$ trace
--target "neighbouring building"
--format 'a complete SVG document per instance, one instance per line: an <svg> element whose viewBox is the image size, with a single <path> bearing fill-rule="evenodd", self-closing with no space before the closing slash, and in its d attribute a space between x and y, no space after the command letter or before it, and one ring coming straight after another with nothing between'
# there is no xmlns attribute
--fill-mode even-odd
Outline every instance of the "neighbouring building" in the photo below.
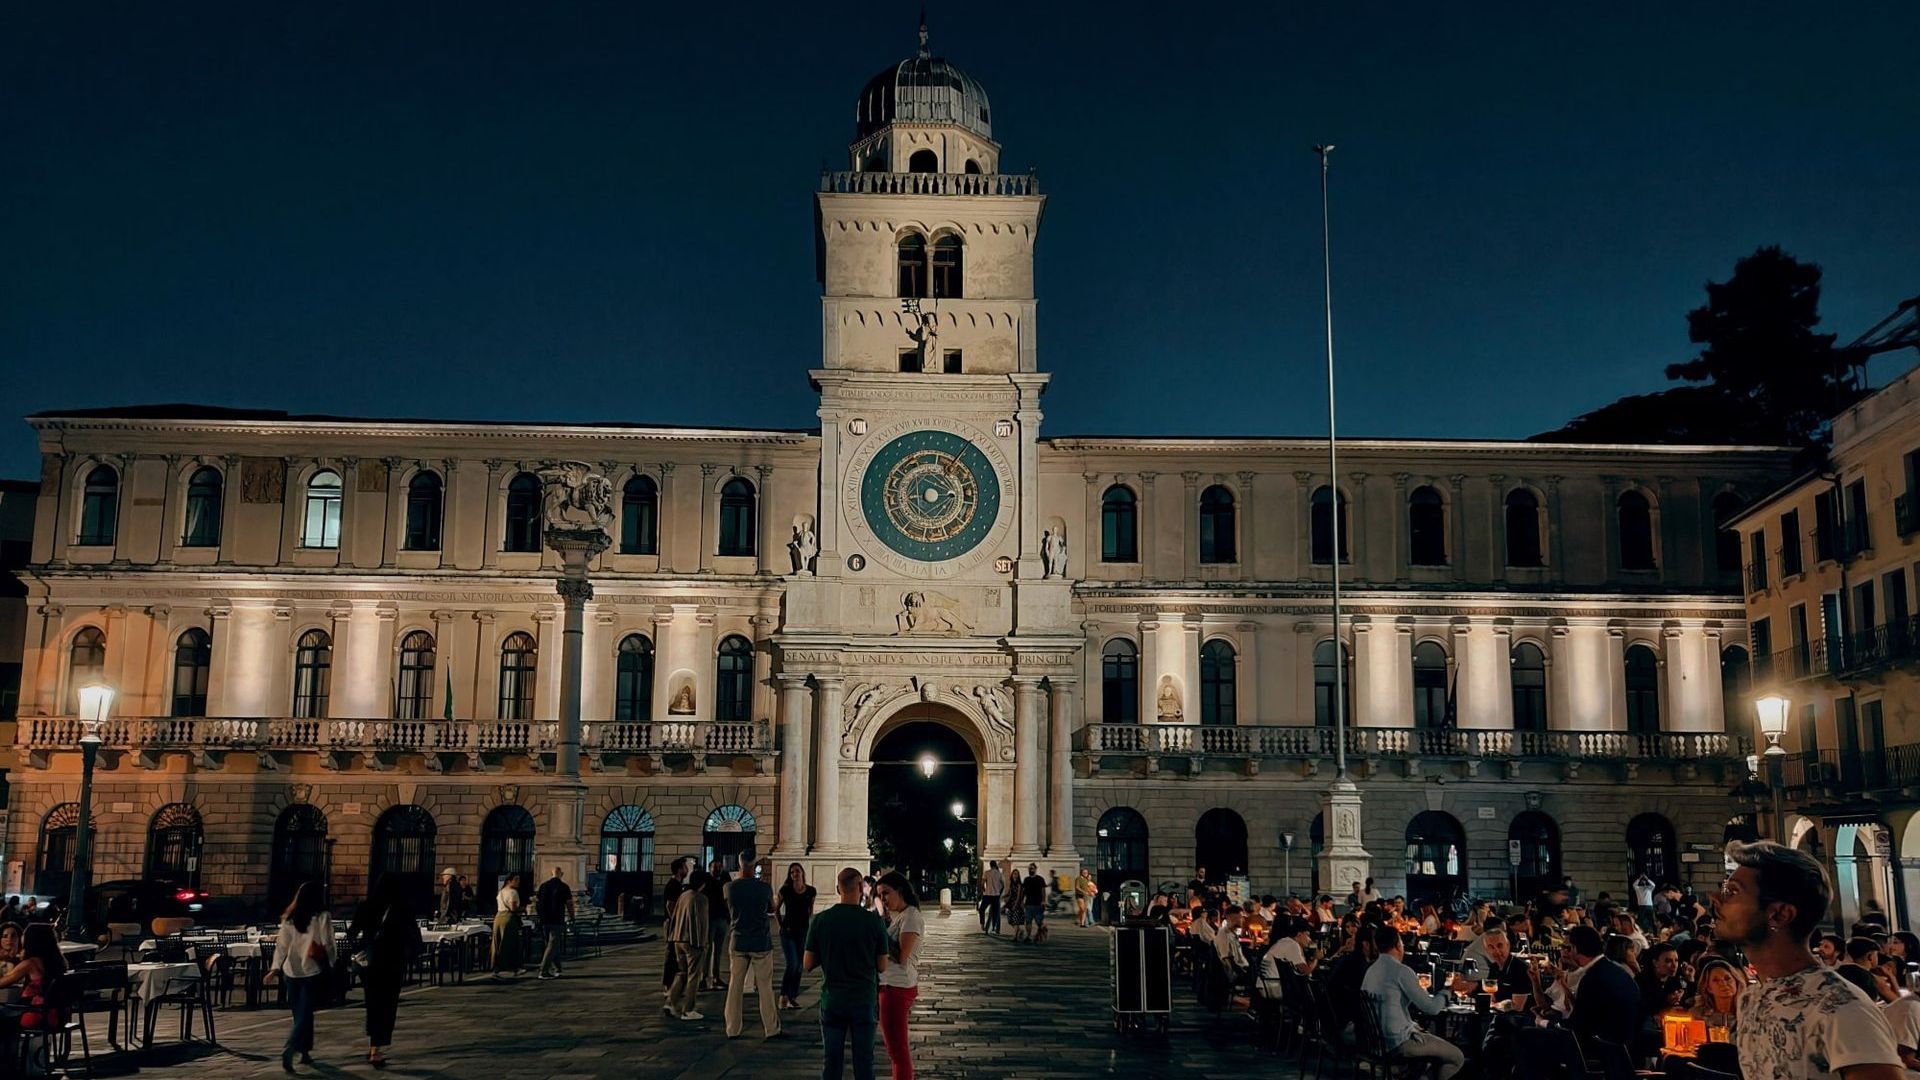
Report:
<svg viewBox="0 0 1920 1080"><path fill-rule="evenodd" d="M69 871L79 777L75 688L95 680L118 687L95 797L101 878L145 875L277 899L310 876L350 901L374 872L408 873L422 889L442 865L478 874L483 896L506 870L530 868L555 818L560 631L556 557L541 544L543 462L590 462L618 492L616 544L596 561L585 643L586 824L613 889L645 888L659 856L767 851L823 870L867 860L868 782L877 740L908 723L957 730L975 757L981 854L1098 871L1104 884L1246 874L1262 890L1315 888L1319 796L1333 774L1332 682L1343 666L1350 681L1348 755L1365 799L1364 840L1383 888L1426 896L1528 894L1570 873L1590 890L1623 890L1634 875L1710 884L1752 741L1732 680L1749 670L1738 544L1722 523L1790 475L1790 454L1771 448L1608 446L1462 440L1347 440L1336 494L1320 441L1291 438L1056 437L1044 433L1034 260L1044 198L1033 176L1002 173L987 94L974 79L924 49L878 74L859 95L847 169L821 175L814 210L824 329L817 369L818 428L796 431L361 419L183 407L56 411L31 417L46 461L27 580L31 603L11 845L32 888L58 893ZM1338 559L1352 622L1335 645L1327 593Z"/></svg>

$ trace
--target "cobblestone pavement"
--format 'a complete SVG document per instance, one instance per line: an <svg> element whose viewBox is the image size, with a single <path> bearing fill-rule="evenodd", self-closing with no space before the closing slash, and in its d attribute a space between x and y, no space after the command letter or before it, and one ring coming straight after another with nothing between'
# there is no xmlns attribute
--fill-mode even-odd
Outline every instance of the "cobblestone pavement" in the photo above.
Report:
<svg viewBox="0 0 1920 1080"><path fill-rule="evenodd" d="M722 993L701 994L704 1021L683 1023L662 1015L660 985L662 944L626 945L574 964L561 980L541 982L529 975L499 984L486 979L409 990L402 999L389 1077L515 1077L773 1078L818 1076L821 1050L817 1021L818 976L807 978L801 1011L781 1013L788 1037L762 1041L752 996L747 997L746 1034L728 1041L721 1018ZM924 1076L976 1078L1181 1077L1260 1077L1298 1074L1294 1063L1252 1046L1245 1017L1213 1018L1178 984L1170 1037L1119 1036L1110 1021L1107 932L1061 926L1044 946L1029 946L980 934L969 910L941 919L930 906L919 997L911 1020L917 1069ZM141 1068L143 1075L280 1077L278 1054L288 1022L283 1010L224 1011L219 1015L221 1048L156 1046ZM356 991L353 1004L318 1014L315 1066L296 1068L309 1076L375 1075L364 1062L363 1018ZM877 1072L887 1077L886 1057L876 1038ZM162 1018L158 1032L178 1031Z"/></svg>

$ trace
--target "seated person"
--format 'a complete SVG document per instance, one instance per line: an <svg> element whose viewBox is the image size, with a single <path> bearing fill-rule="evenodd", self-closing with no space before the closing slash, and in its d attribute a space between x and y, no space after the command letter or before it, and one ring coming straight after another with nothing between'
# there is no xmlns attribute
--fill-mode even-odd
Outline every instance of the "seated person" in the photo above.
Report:
<svg viewBox="0 0 1920 1080"><path fill-rule="evenodd" d="M1686 996L1687 986L1679 971L1680 964L1677 949L1669 943L1659 943L1641 953L1639 972L1636 979L1640 992L1643 1016L1653 1018L1682 1006Z"/></svg>
<svg viewBox="0 0 1920 1080"><path fill-rule="evenodd" d="M1341 1031L1334 1033L1352 1041L1351 1025L1364 1000L1361 988L1366 974L1378 955L1374 935L1369 931L1360 935L1353 949L1337 956L1333 963L1327 982L1327 990L1334 1015L1341 1025Z"/></svg>
<svg viewBox="0 0 1920 1080"><path fill-rule="evenodd" d="M1449 1080L1465 1066L1465 1056L1458 1047L1416 1026L1409 1010L1435 1016L1445 1008L1448 989L1463 994L1472 984L1456 976L1449 982L1439 982L1430 990L1422 988L1415 973L1403 963L1403 944L1398 932L1389 927L1373 929L1378 956L1368 970L1362 982L1363 999L1375 1009L1384 1046L1391 1055L1406 1060L1431 1060L1439 1063L1437 1080Z"/></svg>
<svg viewBox="0 0 1920 1080"><path fill-rule="evenodd" d="M1206 907L1195 911L1189 925L1189 936L1202 942L1209 948L1213 947L1218 926L1218 913L1213 907Z"/></svg>
<svg viewBox="0 0 1920 1080"><path fill-rule="evenodd" d="M24 959L23 948L23 927L17 923L0 924L0 974Z"/></svg>
<svg viewBox="0 0 1920 1080"><path fill-rule="evenodd" d="M1260 967L1261 993L1269 997L1278 997L1281 981L1281 964L1287 964L1296 974L1309 975L1314 969L1319 960L1309 958L1312 950L1312 929L1306 921L1294 920L1278 927L1272 944L1264 955Z"/></svg>
<svg viewBox="0 0 1920 1080"><path fill-rule="evenodd" d="M1845 955L1846 942L1838 935L1830 932L1816 931L1813 936L1815 953L1823 965L1833 967L1841 963Z"/></svg>
<svg viewBox="0 0 1920 1080"><path fill-rule="evenodd" d="M1479 978L1474 981L1472 992L1478 992L1490 978L1498 988L1492 992L1493 1001L1509 1000L1515 993L1528 994L1532 992L1527 963L1513 954L1508 936L1502 930L1490 930L1475 942L1483 951L1483 959L1476 961Z"/></svg>
<svg viewBox="0 0 1920 1080"><path fill-rule="evenodd" d="M1229 907L1213 937L1215 952L1229 981L1239 982L1244 980L1251 966L1239 938L1245 919L1244 911L1235 907Z"/></svg>
<svg viewBox="0 0 1920 1080"><path fill-rule="evenodd" d="M1725 1029L1725 1037L1714 1041L1731 1041L1738 996L1747 982L1730 961L1720 957L1711 957L1700 966L1696 989L1687 1007L1688 1015L1705 1022L1711 1040L1716 1029Z"/></svg>
<svg viewBox="0 0 1920 1080"><path fill-rule="evenodd" d="M1633 978L1623 966L1603 956L1603 946L1598 932L1593 927L1577 926L1569 931L1563 953L1567 971L1556 985L1561 1000L1571 1004L1564 1009L1569 1025L1582 1040L1597 1038L1630 1047L1641 1026L1640 994Z"/></svg>
<svg viewBox="0 0 1920 1080"><path fill-rule="evenodd" d="M27 926L22 943L23 958L0 977L0 988L20 986L18 1024L22 1030L58 1031L67 1019L62 1011L53 1007L49 996L54 982L67 972L67 967L58 947L58 940L51 926L43 922Z"/></svg>

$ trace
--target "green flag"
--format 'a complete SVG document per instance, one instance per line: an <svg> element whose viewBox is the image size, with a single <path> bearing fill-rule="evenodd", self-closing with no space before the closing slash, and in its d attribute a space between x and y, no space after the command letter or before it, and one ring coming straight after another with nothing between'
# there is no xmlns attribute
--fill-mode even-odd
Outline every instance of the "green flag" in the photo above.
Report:
<svg viewBox="0 0 1920 1080"><path fill-rule="evenodd" d="M446 674L445 696L443 714L445 720L454 720L453 688L450 669Z"/></svg>

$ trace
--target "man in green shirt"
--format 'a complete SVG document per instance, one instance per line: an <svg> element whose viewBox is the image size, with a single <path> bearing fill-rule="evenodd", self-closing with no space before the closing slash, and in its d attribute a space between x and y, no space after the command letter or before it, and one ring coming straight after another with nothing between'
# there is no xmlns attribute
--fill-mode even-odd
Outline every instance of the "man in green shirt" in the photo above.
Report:
<svg viewBox="0 0 1920 1080"><path fill-rule="evenodd" d="M804 946L803 969L824 971L820 1008L820 1017L825 1053L822 1080L840 1080L843 1074L845 1041L852 1037L854 1080L873 1080L873 1042L878 1019L878 975L888 964L888 939L884 920L860 904L864 877L859 869L845 868L836 877L837 903L816 915L809 927Z"/></svg>

